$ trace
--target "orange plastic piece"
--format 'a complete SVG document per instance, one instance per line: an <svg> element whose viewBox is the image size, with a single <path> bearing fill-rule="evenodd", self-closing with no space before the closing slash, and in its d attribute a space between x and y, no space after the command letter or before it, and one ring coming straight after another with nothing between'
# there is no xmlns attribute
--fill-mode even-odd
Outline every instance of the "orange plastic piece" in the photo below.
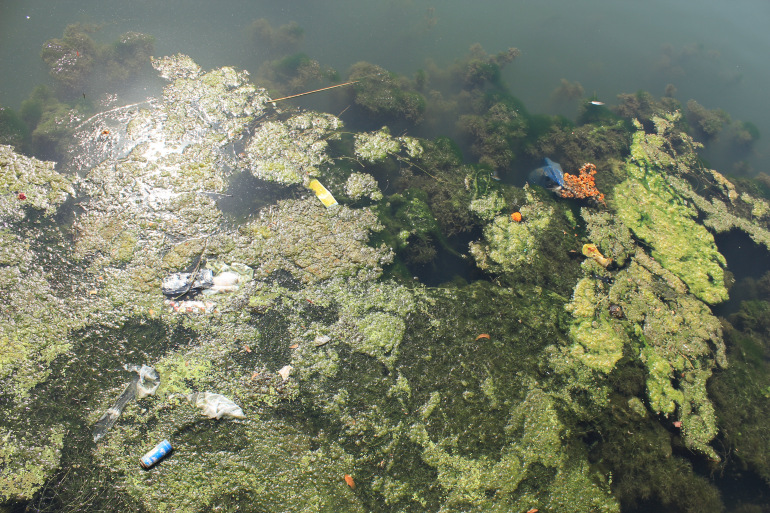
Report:
<svg viewBox="0 0 770 513"><path fill-rule="evenodd" d="M353 478L348 474L344 474L344 479L346 483L351 489L355 489L355 482Z"/></svg>

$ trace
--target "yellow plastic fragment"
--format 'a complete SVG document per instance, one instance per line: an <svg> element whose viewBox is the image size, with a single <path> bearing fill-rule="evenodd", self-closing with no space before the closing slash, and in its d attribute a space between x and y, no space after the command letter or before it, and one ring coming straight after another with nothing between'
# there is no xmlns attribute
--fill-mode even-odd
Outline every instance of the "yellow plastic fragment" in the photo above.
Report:
<svg viewBox="0 0 770 513"><path fill-rule="evenodd" d="M327 207L338 204L336 200L328 190L316 179L312 179L308 184L308 187L313 190L322 203Z"/></svg>
<svg viewBox="0 0 770 513"><path fill-rule="evenodd" d="M612 258L607 258L602 255L598 249L594 244L584 244L582 248L582 253L586 256L593 259L602 266L606 267L612 262Z"/></svg>

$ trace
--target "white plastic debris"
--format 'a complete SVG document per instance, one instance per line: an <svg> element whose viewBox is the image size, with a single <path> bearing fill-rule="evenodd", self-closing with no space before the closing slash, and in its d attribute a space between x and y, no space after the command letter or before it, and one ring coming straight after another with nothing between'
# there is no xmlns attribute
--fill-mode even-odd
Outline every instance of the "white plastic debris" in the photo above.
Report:
<svg viewBox="0 0 770 513"><path fill-rule="evenodd" d="M222 293L227 293L237 291L239 287L253 278L253 269L243 264L238 263L226 264L218 262L210 262L206 265L216 274L213 278L213 285L202 292L206 295Z"/></svg>
<svg viewBox="0 0 770 513"><path fill-rule="evenodd" d="M135 399L141 399L155 393L160 384L160 378L156 370L152 367L143 364L141 367L137 365L124 365L124 368L128 371L137 373L122 393L115 402L100 418L94 426L93 435L95 442L104 437L109 429L113 426L121 414L126 405Z"/></svg>
<svg viewBox="0 0 770 513"><path fill-rule="evenodd" d="M219 274L213 278L213 282L215 287L224 287L231 286L235 285L239 283L240 276L236 273L230 271L226 271Z"/></svg>
<svg viewBox="0 0 770 513"><path fill-rule="evenodd" d="M202 414L208 418L217 419L228 417L241 419L246 418L241 408L231 400L220 394L206 392L189 394L185 396L191 404L201 409Z"/></svg>
<svg viewBox="0 0 770 513"><path fill-rule="evenodd" d="M330 337L326 335L318 335L314 340L314 345L317 347L323 346L331 341Z"/></svg>
<svg viewBox="0 0 770 513"><path fill-rule="evenodd" d="M289 377L292 371L293 371L293 367L291 365L287 365L278 370L278 374L282 377L283 381L286 381Z"/></svg>
<svg viewBox="0 0 770 513"><path fill-rule="evenodd" d="M124 368L128 371L138 373L139 378L136 384L136 391L135 398L140 399L154 394L157 390L160 384L160 378L156 370L152 367L143 364L140 367L136 365L124 365Z"/></svg>

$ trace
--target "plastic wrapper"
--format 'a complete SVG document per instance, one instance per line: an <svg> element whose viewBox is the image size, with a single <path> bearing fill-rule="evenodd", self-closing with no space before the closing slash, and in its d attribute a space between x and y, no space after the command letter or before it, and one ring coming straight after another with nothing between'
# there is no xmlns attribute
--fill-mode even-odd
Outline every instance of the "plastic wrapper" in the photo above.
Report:
<svg viewBox="0 0 770 513"><path fill-rule="evenodd" d="M185 396L191 404L201 409L202 414L208 418L219 419L226 417L242 419L246 418L241 408L228 398L220 394L205 392L199 392Z"/></svg>
<svg viewBox="0 0 770 513"><path fill-rule="evenodd" d="M171 296L175 296L182 295L190 291L195 290L207 289L213 286L213 272L209 269L204 269L194 273L174 273L163 279L161 285L161 290L164 295Z"/></svg>
<svg viewBox="0 0 770 513"><path fill-rule="evenodd" d="M337 205L337 201L329 191L316 179L311 179L307 186L314 191L316 195L323 204L327 207Z"/></svg>
<svg viewBox="0 0 770 513"><path fill-rule="evenodd" d="M100 418L94 426L93 432L94 442L98 441L105 436L107 432L115 423L128 403L135 399L141 399L150 395L153 395L160 385L160 378L156 370L152 367L145 365L140 366L134 365L128 365L123 367L128 371L135 372L136 374L115 402Z"/></svg>
<svg viewBox="0 0 770 513"><path fill-rule="evenodd" d="M206 265L214 274L212 281L212 286L203 290L203 295L208 295L233 292L238 290L240 286L253 279L253 269L243 264L237 263L227 264L216 262L210 262Z"/></svg>
<svg viewBox="0 0 770 513"><path fill-rule="evenodd" d="M535 184L551 190L559 189L565 186L562 167L557 163L553 162L549 158L545 158L543 166L532 171L529 176L529 181Z"/></svg>

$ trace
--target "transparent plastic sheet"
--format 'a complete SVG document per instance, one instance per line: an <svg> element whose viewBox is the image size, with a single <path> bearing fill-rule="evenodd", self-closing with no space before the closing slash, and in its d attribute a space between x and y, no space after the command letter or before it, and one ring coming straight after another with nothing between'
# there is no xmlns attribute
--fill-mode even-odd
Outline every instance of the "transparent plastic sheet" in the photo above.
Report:
<svg viewBox="0 0 770 513"><path fill-rule="evenodd" d="M199 392L191 394L185 396L192 405L200 408L202 414L209 418L216 419L220 419L224 417L243 419L245 416L241 408L228 398L220 394L205 392Z"/></svg>
<svg viewBox="0 0 770 513"><path fill-rule="evenodd" d="M134 365L125 365L125 370L137 373L115 402L102 416L95 424L93 430L94 441L96 442L103 438L107 432L115 423L128 403L135 399L140 399L154 394L160 384L160 378L156 370L152 367L145 365L140 366Z"/></svg>

